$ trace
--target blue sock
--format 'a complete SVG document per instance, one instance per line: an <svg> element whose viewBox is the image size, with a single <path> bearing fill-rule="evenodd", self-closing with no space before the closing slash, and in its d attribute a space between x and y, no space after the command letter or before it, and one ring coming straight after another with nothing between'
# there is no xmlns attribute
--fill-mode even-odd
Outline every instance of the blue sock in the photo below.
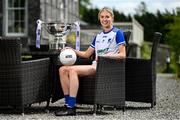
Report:
<svg viewBox="0 0 180 120"><path fill-rule="evenodd" d="M68 105L69 95L64 95L65 103L67 105Z"/></svg>
<svg viewBox="0 0 180 120"><path fill-rule="evenodd" d="M76 97L71 97L70 95L68 102L68 107L72 108L75 107L76 101Z"/></svg>

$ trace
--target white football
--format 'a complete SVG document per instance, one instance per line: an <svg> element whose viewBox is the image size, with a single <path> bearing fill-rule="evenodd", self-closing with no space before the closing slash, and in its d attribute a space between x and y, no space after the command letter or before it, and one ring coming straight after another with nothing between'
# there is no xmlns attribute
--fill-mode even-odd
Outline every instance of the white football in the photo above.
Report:
<svg viewBox="0 0 180 120"><path fill-rule="evenodd" d="M64 65L73 65L76 61L77 57L75 52L71 49L67 49L63 50L60 54L60 62Z"/></svg>

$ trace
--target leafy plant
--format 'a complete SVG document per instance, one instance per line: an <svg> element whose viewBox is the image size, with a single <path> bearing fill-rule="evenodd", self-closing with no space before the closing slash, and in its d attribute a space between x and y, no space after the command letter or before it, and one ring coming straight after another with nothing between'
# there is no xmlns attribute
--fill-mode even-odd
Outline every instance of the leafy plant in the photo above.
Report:
<svg viewBox="0 0 180 120"><path fill-rule="evenodd" d="M178 58L180 54L180 46L179 48L180 44L180 33L179 35L180 27L180 14L179 16L175 16L174 19L174 23L169 24L166 26L169 30L168 34L166 36L166 43L168 43L172 48L175 53L174 55L175 55L176 62L177 60L178 62Z"/></svg>
<svg viewBox="0 0 180 120"><path fill-rule="evenodd" d="M150 52L151 49L147 42L143 42L143 44L141 48L141 57L145 59L150 59L151 51Z"/></svg>

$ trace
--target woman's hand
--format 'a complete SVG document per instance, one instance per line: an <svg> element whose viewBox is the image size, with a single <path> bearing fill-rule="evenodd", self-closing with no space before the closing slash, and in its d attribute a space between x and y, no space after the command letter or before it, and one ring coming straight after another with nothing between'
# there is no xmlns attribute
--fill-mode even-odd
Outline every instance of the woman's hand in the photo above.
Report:
<svg viewBox="0 0 180 120"><path fill-rule="evenodd" d="M71 47L66 47L62 49L61 48L61 52L65 50L66 49L70 49L74 51L75 53L75 49L74 49Z"/></svg>
<svg viewBox="0 0 180 120"><path fill-rule="evenodd" d="M109 52L101 56L109 58L112 56L113 56L114 53L113 52Z"/></svg>
<svg viewBox="0 0 180 120"><path fill-rule="evenodd" d="M121 59L125 58L124 54L120 53L117 53L109 52L101 56L114 59Z"/></svg>

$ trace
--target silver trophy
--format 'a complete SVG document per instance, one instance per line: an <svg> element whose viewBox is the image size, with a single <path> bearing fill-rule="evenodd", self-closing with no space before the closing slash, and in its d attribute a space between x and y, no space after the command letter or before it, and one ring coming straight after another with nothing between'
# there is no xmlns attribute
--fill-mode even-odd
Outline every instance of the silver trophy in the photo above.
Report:
<svg viewBox="0 0 180 120"><path fill-rule="evenodd" d="M75 24L67 23L51 22L47 23L43 22L42 25L47 31L47 32L55 37L55 39L51 41L50 40L49 47L51 49L56 49L54 50L60 49L65 47L66 41L66 37L70 30L74 28L75 26Z"/></svg>

